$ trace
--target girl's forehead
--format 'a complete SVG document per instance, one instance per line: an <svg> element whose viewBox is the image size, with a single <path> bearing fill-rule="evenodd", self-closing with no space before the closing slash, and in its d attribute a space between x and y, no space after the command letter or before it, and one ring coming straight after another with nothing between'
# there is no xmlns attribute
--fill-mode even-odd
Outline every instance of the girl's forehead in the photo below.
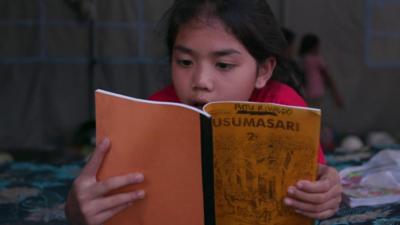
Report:
<svg viewBox="0 0 400 225"><path fill-rule="evenodd" d="M252 58L246 48L232 33L228 31L223 23L217 19L210 19L206 20L193 20L181 26L175 40L173 50L179 52L190 54L198 56L208 57L234 56L232 55L243 57Z"/></svg>
<svg viewBox="0 0 400 225"><path fill-rule="evenodd" d="M175 45L177 42L189 44L202 43L202 45L220 45L221 47L227 45L241 45L237 39L232 33L228 31L222 23L218 20L193 20L181 26L178 32L175 41Z"/></svg>
<svg viewBox="0 0 400 225"><path fill-rule="evenodd" d="M181 25L179 29L178 33L183 30L198 30L208 31L212 30L225 33L228 35L233 35L230 30L224 23L221 19L217 18L214 16L203 16L199 17L195 17L187 22Z"/></svg>

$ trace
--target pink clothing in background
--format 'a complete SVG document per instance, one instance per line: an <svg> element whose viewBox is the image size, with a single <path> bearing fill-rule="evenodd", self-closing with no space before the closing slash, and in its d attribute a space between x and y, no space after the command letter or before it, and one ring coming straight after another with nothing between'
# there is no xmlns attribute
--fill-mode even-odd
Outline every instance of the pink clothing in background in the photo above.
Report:
<svg viewBox="0 0 400 225"><path fill-rule="evenodd" d="M306 82L305 87L305 93L307 98L315 99L323 97L325 93L325 89L324 80L322 72L324 70L326 70L326 64L321 56L317 54L309 54L304 57L303 62L305 77Z"/></svg>

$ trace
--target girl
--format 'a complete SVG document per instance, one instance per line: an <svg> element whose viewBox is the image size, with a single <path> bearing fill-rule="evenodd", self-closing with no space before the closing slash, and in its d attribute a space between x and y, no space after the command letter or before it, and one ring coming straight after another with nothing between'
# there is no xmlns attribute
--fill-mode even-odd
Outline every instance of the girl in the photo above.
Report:
<svg viewBox="0 0 400 225"><path fill-rule="evenodd" d="M305 106L305 102L293 89L281 82L289 82L289 77L284 74L274 74L275 67L283 67L283 52L286 46L284 39L267 3L263 0L176 0L169 12L168 29L166 38L172 70L172 85L152 95L151 99L165 101L176 101L201 108L206 103L211 101L226 100L272 102L283 104ZM114 215L145 196L144 190L107 196L105 194L115 189L128 185L142 182L144 178L143 174L134 173L123 176L115 177L102 182L96 181L96 173L110 145L110 141L106 138L96 149L91 159L74 183L66 204L66 215L72 224L101 224ZM329 217L335 213L341 200L341 188L338 173L332 168L320 164L318 181L314 182L303 180L297 182L295 186L289 187L287 196L284 200L285 204L293 207L297 212L310 217L320 219ZM322 151L318 162L324 163Z"/></svg>

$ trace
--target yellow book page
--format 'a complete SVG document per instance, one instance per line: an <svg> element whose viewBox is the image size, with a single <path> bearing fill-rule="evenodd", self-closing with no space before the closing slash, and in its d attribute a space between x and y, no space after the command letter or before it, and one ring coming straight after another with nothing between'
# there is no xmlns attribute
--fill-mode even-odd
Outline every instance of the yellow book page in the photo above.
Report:
<svg viewBox="0 0 400 225"><path fill-rule="evenodd" d="M287 193L288 186L295 184L299 179L315 180L317 172L317 157L319 145L320 119L320 111L286 107L272 104L260 103L233 103L218 103L206 105L205 111L211 114L213 119L214 159L214 178L216 221L216 225L284 225L313 224L313 220L296 213L290 208L284 205L283 200Z"/></svg>

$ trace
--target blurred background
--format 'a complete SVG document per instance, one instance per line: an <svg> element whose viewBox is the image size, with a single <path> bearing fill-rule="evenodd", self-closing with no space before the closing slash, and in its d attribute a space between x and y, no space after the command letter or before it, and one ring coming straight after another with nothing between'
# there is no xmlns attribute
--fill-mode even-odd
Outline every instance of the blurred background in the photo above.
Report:
<svg viewBox="0 0 400 225"><path fill-rule="evenodd" d="M75 146L90 142L90 129L93 125L93 90L100 88L144 99L170 81L160 21L164 11L170 6L172 0L0 0L0 149L14 151L59 151L69 146ZM373 131L385 131L397 138L399 134L400 96L400 35L400 1L394 0L268 0L280 24L295 33L294 45L297 49L302 36L312 32L320 38L320 51L325 59L330 74L342 98L343 107L337 107L329 91L322 102L324 126L329 128L331 133L343 135L354 134L362 137Z"/></svg>
<svg viewBox="0 0 400 225"><path fill-rule="evenodd" d="M64 214L64 204L72 182L76 178L95 144L94 91L99 88L144 99L170 82L166 50L164 46L162 16L173 0L0 0L0 224L40 225L53 224L68 224ZM399 140L400 135L400 0L268 0L291 45L287 52L293 70L303 84L311 83L307 79L307 57L298 54L306 35L319 38L318 57L328 77L322 85L326 89L325 95L312 101L322 108L321 142L325 150L328 164L341 171L343 189L346 196L340 209L334 217L323 221L319 224L400 224L400 150ZM378 153L378 158L368 165L377 171L371 171L368 166L359 167ZM308 48L312 54L316 52L314 48ZM362 184L361 180L368 180L367 184Z"/></svg>

